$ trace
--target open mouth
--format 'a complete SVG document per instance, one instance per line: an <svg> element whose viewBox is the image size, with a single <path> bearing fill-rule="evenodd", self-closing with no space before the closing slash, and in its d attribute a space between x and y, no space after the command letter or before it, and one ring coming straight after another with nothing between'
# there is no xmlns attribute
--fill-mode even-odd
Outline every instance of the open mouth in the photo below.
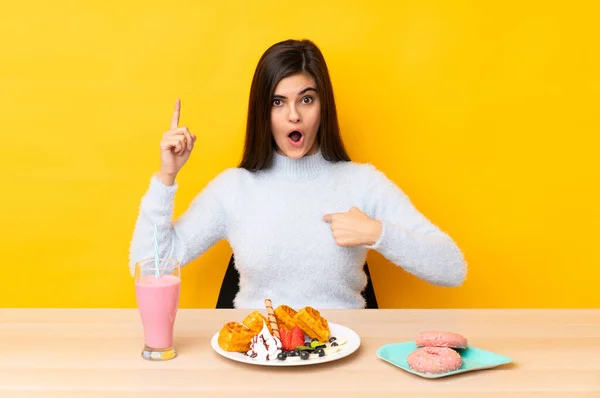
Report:
<svg viewBox="0 0 600 398"><path fill-rule="evenodd" d="M298 143L302 139L303 135L300 131L293 131L289 133L288 136L294 143Z"/></svg>

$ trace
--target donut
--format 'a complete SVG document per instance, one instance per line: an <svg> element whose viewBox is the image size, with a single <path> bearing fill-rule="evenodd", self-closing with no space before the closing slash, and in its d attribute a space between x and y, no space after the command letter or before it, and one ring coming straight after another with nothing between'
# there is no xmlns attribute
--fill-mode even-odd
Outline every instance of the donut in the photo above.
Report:
<svg viewBox="0 0 600 398"><path fill-rule="evenodd" d="M418 334L415 339L415 343L417 347L446 347L462 349L467 348L468 344L467 339L463 336L456 333L440 331L425 331Z"/></svg>
<svg viewBox="0 0 600 398"><path fill-rule="evenodd" d="M407 362L411 369L422 373L433 374L440 374L459 369L462 364L462 358L456 351L448 347L421 347L410 353L407 358Z"/></svg>

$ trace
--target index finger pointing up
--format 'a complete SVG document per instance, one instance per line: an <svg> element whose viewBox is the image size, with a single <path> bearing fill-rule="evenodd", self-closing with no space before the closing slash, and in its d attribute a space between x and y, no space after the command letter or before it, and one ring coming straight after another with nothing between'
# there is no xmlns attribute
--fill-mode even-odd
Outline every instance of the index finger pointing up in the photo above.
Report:
<svg viewBox="0 0 600 398"><path fill-rule="evenodd" d="M175 108L173 114L170 128L171 130L177 128L179 123L180 109L181 105L180 98L176 100Z"/></svg>

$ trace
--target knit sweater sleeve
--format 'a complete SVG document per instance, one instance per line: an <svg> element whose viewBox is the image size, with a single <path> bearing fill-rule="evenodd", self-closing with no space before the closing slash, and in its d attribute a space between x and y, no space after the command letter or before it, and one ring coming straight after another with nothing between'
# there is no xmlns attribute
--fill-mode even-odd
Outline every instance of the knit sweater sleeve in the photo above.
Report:
<svg viewBox="0 0 600 398"><path fill-rule="evenodd" d="M456 287L462 284L466 277L466 265L462 252L451 238L425 217L411 202L407 195L395 184L381 172L372 166L368 166L368 178L365 202L367 215L382 222L382 232L379 238L374 244L366 247L377 251L390 261L416 276L430 283L440 286Z"/></svg>
<svg viewBox="0 0 600 398"><path fill-rule="evenodd" d="M154 257L154 225L157 224L159 256L173 258L179 260L181 267L198 257L218 241L226 237L226 217L223 207L223 199L230 195L234 186L231 180L231 171L225 171L210 182L194 199L187 210L177 220L173 221L174 198L178 185L166 186L155 176L151 178L149 187L142 199L130 246L129 267L133 275L136 262L141 260Z"/></svg>

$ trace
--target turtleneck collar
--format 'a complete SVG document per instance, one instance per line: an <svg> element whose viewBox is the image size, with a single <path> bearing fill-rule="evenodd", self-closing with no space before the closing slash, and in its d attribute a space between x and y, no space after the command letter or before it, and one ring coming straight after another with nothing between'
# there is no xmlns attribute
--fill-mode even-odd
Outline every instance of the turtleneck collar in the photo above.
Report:
<svg viewBox="0 0 600 398"><path fill-rule="evenodd" d="M299 159L290 158L280 154L275 150L273 154L273 162L269 172L291 180L310 179L314 178L319 175L321 171L325 169L330 164L322 155L320 148L314 155L306 155Z"/></svg>

